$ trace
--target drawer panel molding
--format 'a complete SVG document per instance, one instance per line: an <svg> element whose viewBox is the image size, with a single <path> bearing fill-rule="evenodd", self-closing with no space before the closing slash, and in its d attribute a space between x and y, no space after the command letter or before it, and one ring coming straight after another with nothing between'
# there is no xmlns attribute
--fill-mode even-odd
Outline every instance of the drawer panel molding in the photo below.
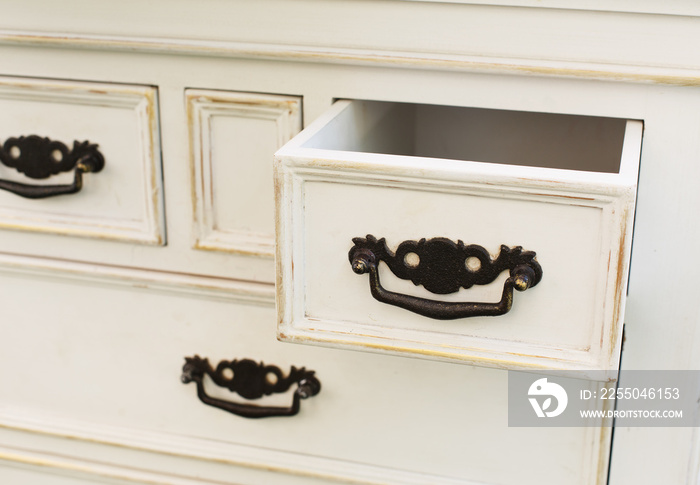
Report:
<svg viewBox="0 0 700 485"><path fill-rule="evenodd" d="M301 97L188 89L186 95L190 135L194 210L195 241L194 247L198 249L230 252L256 256L272 257L274 253L274 241L272 167L270 156L301 130Z"/></svg>
<svg viewBox="0 0 700 485"><path fill-rule="evenodd" d="M106 162L105 167L99 175L87 173L82 191L71 196L41 200L25 200L6 192L0 192L0 228L33 231L155 245L165 244L165 223L164 219L157 89L150 86L126 85L0 77L0 131L5 139L33 133L55 140L88 140L97 145ZM75 175L64 172L34 183L38 185L73 184ZM15 183L26 183L26 177L4 166L1 177Z"/></svg>

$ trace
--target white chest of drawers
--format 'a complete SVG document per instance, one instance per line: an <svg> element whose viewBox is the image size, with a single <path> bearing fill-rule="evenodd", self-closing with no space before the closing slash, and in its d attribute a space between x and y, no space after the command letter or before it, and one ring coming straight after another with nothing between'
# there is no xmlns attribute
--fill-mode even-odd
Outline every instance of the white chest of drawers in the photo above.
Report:
<svg viewBox="0 0 700 485"><path fill-rule="evenodd" d="M697 207L700 59L692 46L700 40L700 13L694 5L641 4L569 5L554 1L516 7L490 2L331 1L189 2L47 2L38 0L4 5L0 36L3 83L13 87L75 85L96 99L123 88L143 94L153 108L145 130L97 121L72 135L71 120L30 111L21 121L22 133L2 133L3 138L31 134L86 139L104 148L106 170L85 176L85 192L62 197L94 197L93 189L105 186L112 205L105 219L122 220L121 229L100 228L93 204L88 232L72 207L56 209L48 198L33 205L2 193L2 213L25 218L21 224L6 224L0 239L0 270L4 299L2 361L7 372L0 393L0 482L21 484L126 483L293 483L598 484L609 483L697 483L698 437L693 429L617 429L612 440L608 428L508 429L504 370L277 342L274 297L272 153L330 107L335 99L358 99L644 120L644 131L622 357L622 368L698 368L698 313L692 285L695 268L681 255L692 254L700 236ZM193 386L178 381L184 358L196 354L217 361L248 358L287 370L293 365L314 370L323 385L320 394L303 401L298 416L250 421L201 404ZM121 171L120 153L139 154L138 170ZM24 132L49 126L53 133ZM121 130L129 148L118 148ZM137 185L128 173L144 176ZM288 394L273 403L288 405Z"/></svg>

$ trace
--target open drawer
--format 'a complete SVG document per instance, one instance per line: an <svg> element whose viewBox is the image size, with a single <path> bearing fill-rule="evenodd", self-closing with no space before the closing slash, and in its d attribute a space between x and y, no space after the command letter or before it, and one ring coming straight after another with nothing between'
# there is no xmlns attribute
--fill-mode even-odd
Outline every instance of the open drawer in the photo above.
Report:
<svg viewBox="0 0 700 485"><path fill-rule="evenodd" d="M540 368L612 371L618 367L643 122L598 117L368 101L338 101L323 115L276 154L278 335L281 340L410 355L512 369Z"/></svg>

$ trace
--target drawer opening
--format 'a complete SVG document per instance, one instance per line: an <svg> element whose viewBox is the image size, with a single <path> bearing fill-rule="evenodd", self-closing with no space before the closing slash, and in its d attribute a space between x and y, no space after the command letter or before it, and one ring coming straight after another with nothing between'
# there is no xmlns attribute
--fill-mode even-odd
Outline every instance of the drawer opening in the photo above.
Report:
<svg viewBox="0 0 700 485"><path fill-rule="evenodd" d="M352 101L334 119L302 144L306 148L458 160L607 173L619 173L627 120L614 118L418 104L372 101Z"/></svg>

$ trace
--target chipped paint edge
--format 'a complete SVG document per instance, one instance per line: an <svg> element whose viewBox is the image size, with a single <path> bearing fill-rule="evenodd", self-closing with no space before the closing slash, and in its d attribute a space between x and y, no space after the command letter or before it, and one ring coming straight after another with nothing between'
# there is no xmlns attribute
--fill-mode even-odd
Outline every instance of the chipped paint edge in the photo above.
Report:
<svg viewBox="0 0 700 485"><path fill-rule="evenodd" d="M140 452L145 452L254 470L362 485L420 485L427 483L438 485L487 485L481 482L417 472L410 472L377 465L343 461L342 459L303 455L293 452L222 442L214 442L195 437L170 435L151 431L131 430L101 424L97 425L51 416L30 416L24 411L4 410L0 415L0 428L29 434L37 440L52 438L72 440L94 448L113 447ZM38 454L21 449L14 450L0 445L0 461L5 460L70 470L75 467L62 464L78 461L77 468L90 473L92 462L87 462L80 456L66 456L65 445L57 450L60 455L46 452ZM163 473L171 476L171 470L141 470L159 479ZM117 463L105 465L116 471L123 471L123 467ZM194 482L166 482L170 485L189 485ZM94 470L93 475L111 476ZM158 484L162 482L143 482Z"/></svg>
<svg viewBox="0 0 700 485"><path fill-rule="evenodd" d="M219 299L238 301L269 306L274 304L274 288L272 284L250 281L237 280L192 274L140 269L102 264L95 264L66 260L19 255L7 253L0 253L0 273L16 273L46 277L57 277L109 284L115 284L161 291L165 291Z"/></svg>
<svg viewBox="0 0 700 485"><path fill-rule="evenodd" d="M215 483L209 481L191 480L186 478L176 477L162 473L131 469L127 468L89 462L84 460L35 452L29 453L23 450L13 450L0 447L0 461L6 462L30 472L40 470L39 473L43 473L47 470L65 477L72 477L81 478L92 477L148 485L196 485L204 483Z"/></svg>

